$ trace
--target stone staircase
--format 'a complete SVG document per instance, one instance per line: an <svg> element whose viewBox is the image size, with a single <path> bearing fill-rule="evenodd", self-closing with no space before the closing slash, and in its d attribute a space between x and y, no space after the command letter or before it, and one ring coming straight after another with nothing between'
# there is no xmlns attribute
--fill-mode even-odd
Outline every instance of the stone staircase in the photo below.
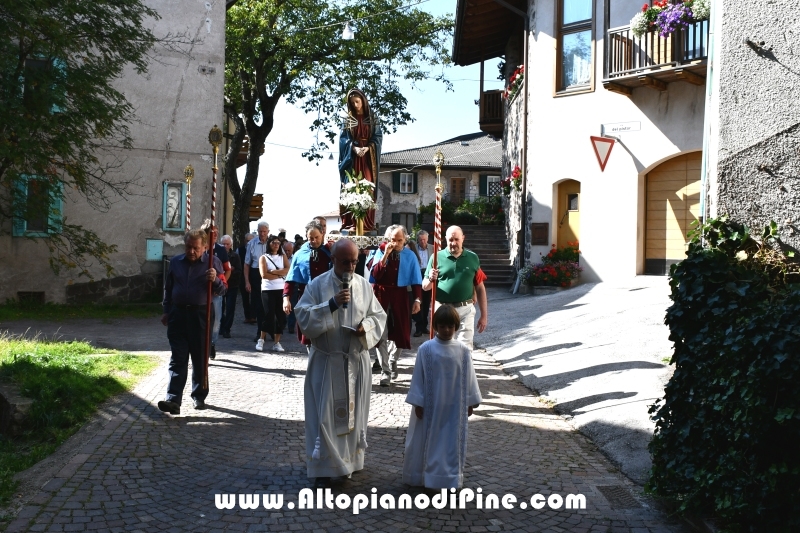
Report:
<svg viewBox="0 0 800 533"><path fill-rule="evenodd" d="M515 271L509 258L510 250L504 226L462 225L465 237L464 247L478 254L482 269L488 277L485 286L510 288L514 280Z"/></svg>

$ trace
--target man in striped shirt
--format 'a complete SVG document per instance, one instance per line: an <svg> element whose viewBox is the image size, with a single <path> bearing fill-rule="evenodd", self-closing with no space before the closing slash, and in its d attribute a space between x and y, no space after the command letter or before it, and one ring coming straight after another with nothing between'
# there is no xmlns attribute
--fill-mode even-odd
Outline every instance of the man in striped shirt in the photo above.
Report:
<svg viewBox="0 0 800 533"><path fill-rule="evenodd" d="M256 337L260 339L260 326L264 320L264 311L261 299L261 279L259 269L259 258L266 253L269 233L269 224L265 221L259 221L257 231L258 237L251 240L247 245L243 267L245 284L245 289L249 293L251 305L251 313L256 315L257 321L257 333Z"/></svg>

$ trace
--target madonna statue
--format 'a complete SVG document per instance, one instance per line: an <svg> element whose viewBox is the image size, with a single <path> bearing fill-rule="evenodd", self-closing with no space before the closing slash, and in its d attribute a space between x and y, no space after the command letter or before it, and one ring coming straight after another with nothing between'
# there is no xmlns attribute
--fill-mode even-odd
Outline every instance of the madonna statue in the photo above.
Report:
<svg viewBox="0 0 800 533"><path fill-rule="evenodd" d="M375 184L374 194L377 195L377 181L379 174L379 168L382 138L382 133L377 117L372 113L365 94L357 89L351 89L347 95L347 114L343 118L339 144L339 162L340 180L343 185L347 180L345 170L356 176L360 172L363 178ZM375 210L370 210L364 222L364 231L375 230ZM353 218L348 214L342 214L342 228L352 228L354 224Z"/></svg>

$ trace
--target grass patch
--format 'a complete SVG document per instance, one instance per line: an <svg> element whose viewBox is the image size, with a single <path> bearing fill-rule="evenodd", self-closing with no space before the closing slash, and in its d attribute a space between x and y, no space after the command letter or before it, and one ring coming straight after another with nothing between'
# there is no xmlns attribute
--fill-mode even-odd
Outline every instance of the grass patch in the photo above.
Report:
<svg viewBox="0 0 800 533"><path fill-rule="evenodd" d="M156 358L103 349L103 355L95 355L99 351L86 342L63 342L32 340L0 336L0 381L14 383L23 395L34 400L22 434L14 437L0 437L0 505L8 502L16 487L13 475L28 468L49 455L88 420L100 404L112 396L131 389L139 379L148 374L159 363Z"/></svg>
<svg viewBox="0 0 800 533"><path fill-rule="evenodd" d="M0 307L0 322L15 320L53 320L58 321L66 319L84 318L95 319L138 318L151 318L162 313L161 304L155 303L94 305L96 304L72 305L48 303L44 304L38 304L21 303L14 301L8 301Z"/></svg>

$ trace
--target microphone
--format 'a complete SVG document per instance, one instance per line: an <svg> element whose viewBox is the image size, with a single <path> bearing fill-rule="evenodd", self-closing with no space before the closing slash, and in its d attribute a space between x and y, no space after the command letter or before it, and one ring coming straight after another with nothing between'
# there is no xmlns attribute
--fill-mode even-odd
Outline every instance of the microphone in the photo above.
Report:
<svg viewBox="0 0 800 533"><path fill-rule="evenodd" d="M349 272L344 272L342 275L342 288L345 290L349 290L350 282L352 278L352 274ZM344 309L348 309L348 302L344 302L341 307Z"/></svg>

